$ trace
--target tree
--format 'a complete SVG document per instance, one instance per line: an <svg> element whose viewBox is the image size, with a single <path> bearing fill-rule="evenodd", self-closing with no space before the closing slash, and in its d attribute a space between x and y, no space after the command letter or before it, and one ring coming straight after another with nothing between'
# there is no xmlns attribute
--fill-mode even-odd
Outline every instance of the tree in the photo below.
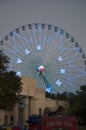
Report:
<svg viewBox="0 0 86 130"><path fill-rule="evenodd" d="M56 98L59 100L63 100L67 101L68 99L68 93L66 92L62 92L64 93L59 94L61 93L57 93Z"/></svg>
<svg viewBox="0 0 86 130"><path fill-rule="evenodd" d="M57 93L56 97L57 101L59 98L59 100L63 100L68 101L70 105L69 109L68 109L66 114L70 116L76 116L80 125L85 125L86 123L86 85L80 87L80 91L77 91L76 94L69 92L70 93L65 92L61 94Z"/></svg>
<svg viewBox="0 0 86 130"><path fill-rule="evenodd" d="M1 74L7 71L9 60L9 58L4 54L2 50L0 50L0 74Z"/></svg>
<svg viewBox="0 0 86 130"><path fill-rule="evenodd" d="M16 73L12 71L8 72L7 70L9 61L9 58L6 56L5 55L1 50L0 53L0 109L8 110L12 109L17 102L18 102L20 93L22 90L22 84L21 79L20 77L16 75Z"/></svg>
<svg viewBox="0 0 86 130"><path fill-rule="evenodd" d="M72 94L69 96L70 108L68 112L69 115L75 115L76 116L78 120L80 125L82 125L86 124L86 85L83 86L82 85L79 92L78 90L76 95Z"/></svg>
<svg viewBox="0 0 86 130"><path fill-rule="evenodd" d="M47 98L55 99L56 97L56 95L52 93L45 92L46 99Z"/></svg>
<svg viewBox="0 0 86 130"><path fill-rule="evenodd" d="M81 86L80 90L82 91L78 92L78 108L76 109L79 109L79 116L78 114L79 121L81 125L86 125L86 85L82 86Z"/></svg>

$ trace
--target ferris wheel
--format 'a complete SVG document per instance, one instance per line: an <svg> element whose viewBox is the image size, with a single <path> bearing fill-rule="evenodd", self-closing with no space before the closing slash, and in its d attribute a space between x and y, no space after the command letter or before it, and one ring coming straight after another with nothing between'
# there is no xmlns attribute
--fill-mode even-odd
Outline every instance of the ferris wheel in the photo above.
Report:
<svg viewBox="0 0 86 130"><path fill-rule="evenodd" d="M0 50L4 50L3 51L10 59L8 71L15 71L16 75L23 76L30 78L34 78L37 82L37 84L38 88L43 89L48 92L55 93L61 93L65 91L70 92L76 92L76 90L79 90L80 86L86 84L86 58L84 53L79 43L68 33L62 29L53 25L46 24L42 23L34 23L32 24L24 25L13 30L0 41Z"/></svg>

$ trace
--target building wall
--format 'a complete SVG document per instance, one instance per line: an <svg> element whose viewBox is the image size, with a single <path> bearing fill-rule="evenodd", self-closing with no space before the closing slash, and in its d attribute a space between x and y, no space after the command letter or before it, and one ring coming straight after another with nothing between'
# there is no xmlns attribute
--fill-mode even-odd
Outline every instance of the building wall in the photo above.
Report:
<svg viewBox="0 0 86 130"><path fill-rule="evenodd" d="M1 125L5 124L3 125L11 124L12 123L12 119L14 114L13 111L6 111L0 110L0 125Z"/></svg>
<svg viewBox="0 0 86 130"><path fill-rule="evenodd" d="M51 111L55 111L58 107L58 105L56 101L56 100L48 98L46 98L45 103L45 107L49 107Z"/></svg>

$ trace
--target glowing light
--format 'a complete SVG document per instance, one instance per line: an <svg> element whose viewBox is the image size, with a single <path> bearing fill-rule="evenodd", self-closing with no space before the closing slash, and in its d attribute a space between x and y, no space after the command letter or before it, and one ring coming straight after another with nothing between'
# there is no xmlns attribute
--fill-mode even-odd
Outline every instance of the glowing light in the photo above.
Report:
<svg viewBox="0 0 86 130"><path fill-rule="evenodd" d="M36 47L37 51L40 51L41 50L41 46L39 45Z"/></svg>
<svg viewBox="0 0 86 130"><path fill-rule="evenodd" d="M22 60L19 58L18 58L16 63L18 64L22 63Z"/></svg>
<svg viewBox="0 0 86 130"><path fill-rule="evenodd" d="M39 66L38 67L38 71L43 72L44 71L44 67L41 65Z"/></svg>
<svg viewBox="0 0 86 130"><path fill-rule="evenodd" d="M60 86L62 83L59 79L56 81L56 85Z"/></svg>
<svg viewBox="0 0 86 130"><path fill-rule="evenodd" d="M47 88L46 87L46 92L50 93L51 91L51 87Z"/></svg>
<svg viewBox="0 0 86 130"><path fill-rule="evenodd" d="M27 55L31 53L30 52L27 48L25 51L26 56Z"/></svg>
<svg viewBox="0 0 86 130"><path fill-rule="evenodd" d="M63 61L62 57L60 55L58 58L58 61Z"/></svg>
<svg viewBox="0 0 86 130"><path fill-rule="evenodd" d="M21 71L17 71L16 74L16 75L21 76Z"/></svg>
<svg viewBox="0 0 86 130"><path fill-rule="evenodd" d="M60 74L65 74L65 69L60 69Z"/></svg>

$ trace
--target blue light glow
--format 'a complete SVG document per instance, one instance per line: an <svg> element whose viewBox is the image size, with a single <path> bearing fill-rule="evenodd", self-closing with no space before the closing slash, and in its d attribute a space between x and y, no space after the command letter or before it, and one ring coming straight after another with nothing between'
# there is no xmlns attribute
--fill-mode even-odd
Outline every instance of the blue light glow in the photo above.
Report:
<svg viewBox="0 0 86 130"><path fill-rule="evenodd" d="M63 60L61 56L59 56L58 59L58 61L62 62Z"/></svg>
<svg viewBox="0 0 86 130"><path fill-rule="evenodd" d="M46 92L51 93L52 91L51 92L51 87L47 88L46 87Z"/></svg>
<svg viewBox="0 0 86 130"><path fill-rule="evenodd" d="M58 79L55 84L59 86L61 86L62 82Z"/></svg>
<svg viewBox="0 0 86 130"><path fill-rule="evenodd" d="M21 71L17 71L16 74L16 75L21 76Z"/></svg>
<svg viewBox="0 0 86 130"><path fill-rule="evenodd" d="M18 58L16 63L19 64L23 63L21 62L23 61L19 58Z"/></svg>
<svg viewBox="0 0 86 130"><path fill-rule="evenodd" d="M30 52L27 48L25 51L26 56L27 55L31 53Z"/></svg>
<svg viewBox="0 0 86 130"><path fill-rule="evenodd" d="M36 47L37 51L40 51L41 50L41 46L39 45Z"/></svg>
<svg viewBox="0 0 86 130"><path fill-rule="evenodd" d="M60 74L65 74L65 69L60 69Z"/></svg>

